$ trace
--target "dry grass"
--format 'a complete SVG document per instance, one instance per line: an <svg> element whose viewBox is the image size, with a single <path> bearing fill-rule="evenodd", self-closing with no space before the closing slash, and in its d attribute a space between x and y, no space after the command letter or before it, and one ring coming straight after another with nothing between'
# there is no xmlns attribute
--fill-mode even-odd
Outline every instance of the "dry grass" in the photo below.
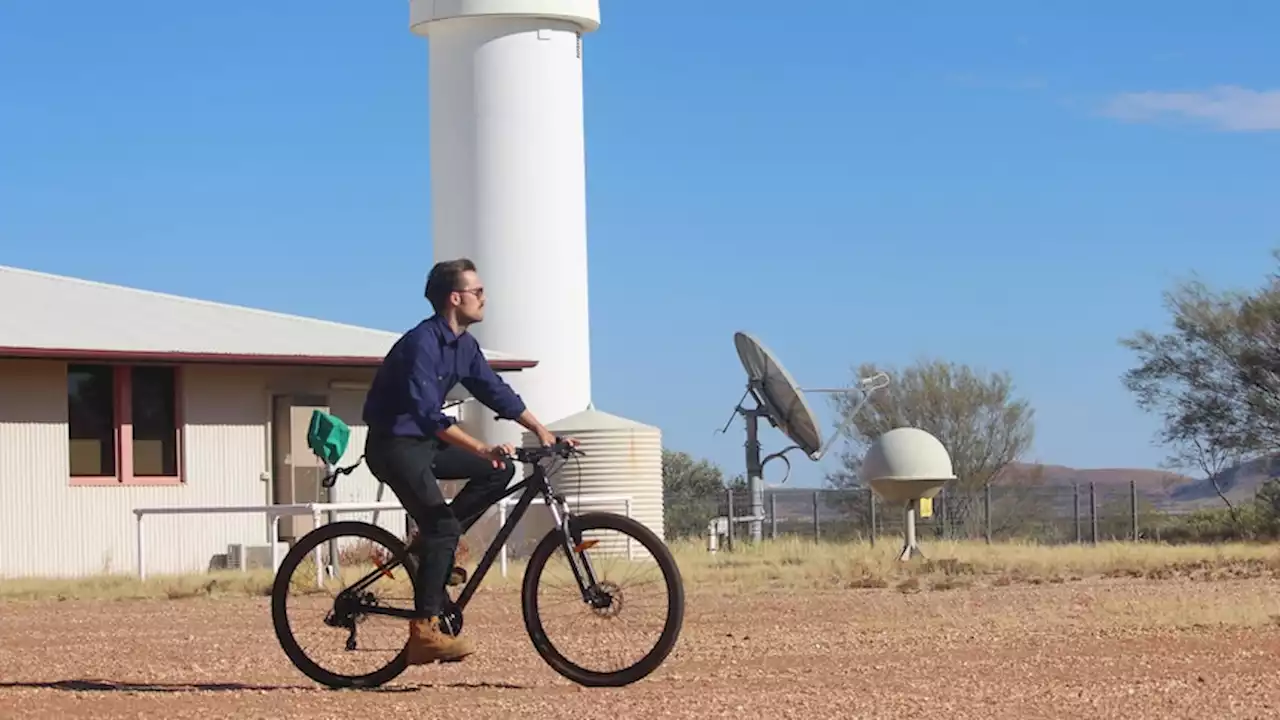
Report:
<svg viewBox="0 0 1280 720"><path fill-rule="evenodd" d="M268 570L255 570L250 572L218 571L201 574L173 576L153 576L144 581L132 575L109 574L82 578L21 578L5 579L0 585L0 600L74 600L87 599L110 600L139 599L177 599L205 596L213 597L226 596L269 596L273 576Z"/></svg>
<svg viewBox="0 0 1280 720"><path fill-rule="evenodd" d="M873 547L868 543L818 543L793 537L754 545L739 543L733 552L707 553L701 546L686 542L673 545L685 575L731 585L788 588L897 588L904 591L950 589L978 584L998 585L1056 583L1087 579L1124 577L1158 579L1184 578L1205 580L1276 576L1280 571L1280 546L1252 544L1191 545L1175 546L1144 543L1113 543L1052 546L1017 543L987 543L979 541L932 541L921 543L926 556L904 563L897 560L902 541L887 537Z"/></svg>
<svg viewBox="0 0 1280 720"><path fill-rule="evenodd" d="M710 553L697 541L675 541L671 545L686 582L733 592L749 589L822 589L891 588L904 592L938 591L977 586L1052 584L1102 578L1190 579L1206 581L1280 576L1280 546L1253 544L1190 545L1176 546L1141 543L1051 546L1011 543L928 541L922 544L926 556L904 564L897 560L900 541L887 537L873 547L867 543L831 543L792 538L752 545L740 542L733 552ZM104 575L85 578L51 579L6 579L0 586L0 599L18 600L125 599L175 599L203 596L269 596L273 575L264 569L247 572L223 571L181 576L154 576L143 582L130 575ZM495 564L483 582L485 587L517 587L525 567L521 560L511 560L505 579ZM311 576L304 567L301 577Z"/></svg>

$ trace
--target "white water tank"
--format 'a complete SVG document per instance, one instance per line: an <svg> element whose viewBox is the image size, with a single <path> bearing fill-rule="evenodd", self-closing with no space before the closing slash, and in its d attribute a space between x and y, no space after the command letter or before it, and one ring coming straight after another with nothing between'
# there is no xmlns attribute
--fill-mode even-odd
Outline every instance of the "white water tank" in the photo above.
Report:
<svg viewBox="0 0 1280 720"><path fill-rule="evenodd" d="M584 92L584 36L600 27L600 0L409 0L409 22L412 33L428 39L426 56L432 262L468 257L473 260L486 287L486 320L469 328L481 346L538 361L538 365L506 379L543 420L557 420L589 404L591 384ZM475 435L488 443L521 443L519 425L495 420L487 408L471 406L465 413Z"/></svg>
<svg viewBox="0 0 1280 720"><path fill-rule="evenodd" d="M661 433L658 428L600 411L589 405L587 409L549 424L548 429L558 436L577 438L584 455L542 462L553 469L552 484L556 491L568 498L570 509L576 513L602 511L626 514L625 497L629 497L631 516L649 528L660 538L664 538L664 510ZM533 507L527 516L527 532L539 537L554 526L549 515L543 508ZM522 444L528 448L539 446L536 437L526 431ZM632 549L640 554L641 549L637 546ZM619 537L617 533L609 533L610 537Z"/></svg>

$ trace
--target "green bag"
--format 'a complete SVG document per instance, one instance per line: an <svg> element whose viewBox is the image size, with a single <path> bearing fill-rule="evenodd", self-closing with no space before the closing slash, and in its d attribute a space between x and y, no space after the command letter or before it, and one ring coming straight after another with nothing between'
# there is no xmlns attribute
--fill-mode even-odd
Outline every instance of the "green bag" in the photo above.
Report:
<svg viewBox="0 0 1280 720"><path fill-rule="evenodd" d="M336 465L345 453L348 445L350 434L350 427L337 416L315 409L312 414L307 436L308 447L328 465Z"/></svg>

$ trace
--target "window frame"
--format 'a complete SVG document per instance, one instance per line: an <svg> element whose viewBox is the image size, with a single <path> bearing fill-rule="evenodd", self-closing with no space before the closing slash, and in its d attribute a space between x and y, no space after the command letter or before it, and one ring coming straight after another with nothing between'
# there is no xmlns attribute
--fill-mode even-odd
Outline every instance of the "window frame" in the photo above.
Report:
<svg viewBox="0 0 1280 720"><path fill-rule="evenodd" d="M86 360L65 363L64 377L69 374L72 365L94 365L110 367L112 371L113 397L113 450L115 454L115 474L104 476L71 476L69 461L69 444L66 452L68 477L70 486L178 486L184 484L186 476L185 457L184 380L183 366L174 364L145 362L135 363ZM164 476L138 476L134 475L132 404L132 369L143 366L172 368L173 374L176 475ZM64 436L69 439L69 426ZM64 404L68 401L64 391Z"/></svg>

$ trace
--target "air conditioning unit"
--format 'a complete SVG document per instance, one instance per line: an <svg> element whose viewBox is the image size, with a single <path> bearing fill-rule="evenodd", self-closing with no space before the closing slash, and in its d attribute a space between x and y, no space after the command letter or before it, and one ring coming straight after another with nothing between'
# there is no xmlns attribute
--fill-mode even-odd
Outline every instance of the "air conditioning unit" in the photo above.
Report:
<svg viewBox="0 0 1280 720"><path fill-rule="evenodd" d="M272 549L271 545L228 544L226 569L246 571L257 569L269 569L274 571ZM289 551L288 543L280 541L277 545L277 555L281 558Z"/></svg>

